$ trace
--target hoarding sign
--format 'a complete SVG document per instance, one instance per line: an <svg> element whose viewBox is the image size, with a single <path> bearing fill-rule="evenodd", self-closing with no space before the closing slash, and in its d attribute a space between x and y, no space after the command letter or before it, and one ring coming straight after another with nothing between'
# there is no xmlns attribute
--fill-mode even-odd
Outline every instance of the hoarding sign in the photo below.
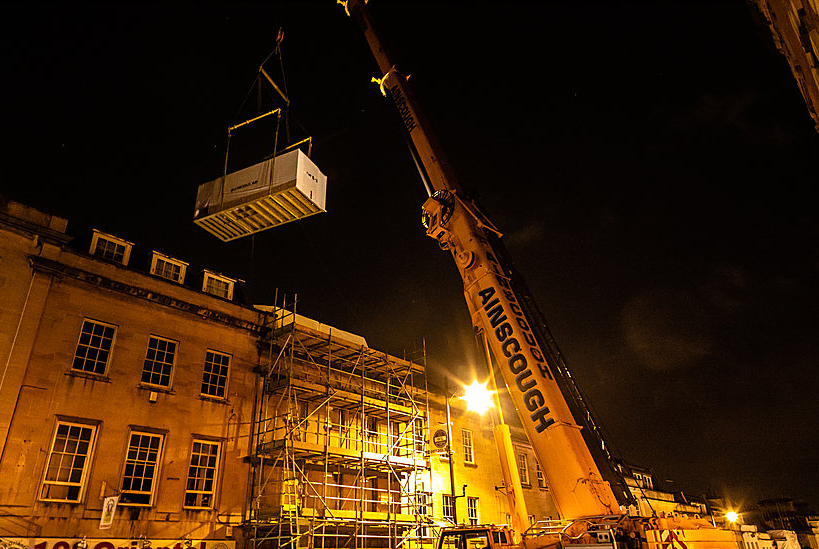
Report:
<svg viewBox="0 0 819 549"><path fill-rule="evenodd" d="M88 539L68 537L62 538L58 537L48 538L22 538L0 537L0 549L152 549L236 549L236 540L188 540L109 538L98 538Z"/></svg>

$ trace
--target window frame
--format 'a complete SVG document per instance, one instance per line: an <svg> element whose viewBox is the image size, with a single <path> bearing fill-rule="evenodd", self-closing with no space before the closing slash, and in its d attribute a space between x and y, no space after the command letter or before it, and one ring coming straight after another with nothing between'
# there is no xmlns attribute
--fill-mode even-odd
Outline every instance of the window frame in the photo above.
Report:
<svg viewBox="0 0 819 549"><path fill-rule="evenodd" d="M469 464L475 464L474 447L474 442L473 431L470 429L462 428L462 444L464 455L464 463ZM468 438L468 444L466 443Z"/></svg>
<svg viewBox="0 0 819 549"><path fill-rule="evenodd" d="M416 492L417 514L423 517L429 517L432 513L432 501L431 494L424 492ZM420 532L422 539L430 538L430 528L426 525L421 527ZM427 522L421 521L425 524Z"/></svg>
<svg viewBox="0 0 819 549"><path fill-rule="evenodd" d="M48 453L44 465L44 469L37 497L38 501L71 504L79 504L84 501L90 475L91 466L95 450L99 424L91 422L63 419L58 418L53 429ZM54 455L54 450L59 432L60 426L67 426L70 434L71 427L77 427L91 430L91 434L81 471L79 482L48 480L49 466ZM47 486L79 486L76 499L56 498L43 496ZM61 451L62 456L68 454ZM75 452L74 456L82 455ZM72 458L72 471L74 460Z"/></svg>
<svg viewBox="0 0 819 549"><path fill-rule="evenodd" d="M170 391L173 386L174 378L176 367L176 363L179 351L180 341L152 334L149 337L142 369L140 376L140 384L144 386ZM173 360L170 366L170 371L168 375L168 384L164 385L160 383L154 383L150 381L144 381L143 378L146 372L145 367L149 360L154 364L168 364L165 362L161 362L147 358L151 349L151 344L153 340L174 344ZM151 375L155 374L155 370L151 369ZM167 349L161 352L167 353ZM160 370L160 378L163 374Z"/></svg>
<svg viewBox="0 0 819 549"><path fill-rule="evenodd" d="M118 505L141 507L153 507L158 491L159 481L165 442L165 434L135 428L130 430L127 439L126 450L120 482L120 498ZM136 446L137 454L137 458L131 458L132 441L134 436L138 436L159 439L155 460L153 462L153 473L151 476L151 489L148 495L148 502L146 503L127 501L127 494L146 494L144 490L125 489L125 484L129 463L129 461L133 461L135 466L141 461L144 465L150 463L146 460L141 460L137 459L142 446ZM138 478L134 475L130 475L134 479ZM147 477L142 476L143 480Z"/></svg>
<svg viewBox="0 0 819 549"><path fill-rule="evenodd" d="M154 250L152 253L152 257L150 270L151 274L167 280L181 284L183 284L185 279L188 263L183 261L166 255ZM170 265L173 265L179 267L179 275L178 279L166 275L158 271L158 266L160 261Z"/></svg>
<svg viewBox="0 0 819 549"><path fill-rule="evenodd" d="M207 349L203 369L202 382L200 388L200 395L206 398L210 398L222 400L227 400L228 396L228 388L230 376L231 365L233 358L233 355L212 349ZM207 373L208 357L211 354L227 358L226 371L224 375L224 381L222 387L221 387L223 395L217 395L204 392L206 385L205 377L206 375L221 377L221 374L211 372ZM208 382L207 386L218 386Z"/></svg>
<svg viewBox="0 0 819 549"><path fill-rule="evenodd" d="M192 509L203 510L216 508L216 501L218 494L219 480L221 471L222 449L222 443L219 441L194 436L191 442L189 457L190 456L186 478L185 491L183 501L183 508L188 509ZM189 486L191 482L191 470L195 467L202 469L208 469L209 467L196 466L193 464L194 454L194 450L197 443L203 445L216 446L215 464L212 468L213 474L211 490L191 490ZM210 505L188 505L188 495L192 493L200 495L210 494ZM198 477L193 480L200 480Z"/></svg>
<svg viewBox="0 0 819 549"><path fill-rule="evenodd" d="M70 371L75 373L79 373L99 377L104 377L108 376L109 371L117 334L118 326L113 324L104 322L89 318L83 318L79 333L74 355L71 362ZM78 353L82 344L86 349L92 349L90 345L82 343L82 340L86 323L107 328L113 328L113 334L110 339L110 346L107 350L107 356L103 372L90 371L85 369L79 369L75 367L75 361L79 358ZM102 350L102 347L95 347L97 351ZM89 334L93 338L93 330ZM84 365L87 357L83 357Z"/></svg>
<svg viewBox="0 0 819 549"><path fill-rule="evenodd" d="M129 262L131 253L133 247L133 243L116 236L104 232L94 228L89 249L89 254L107 261L127 266ZM97 253L97 249L99 245L100 240L119 246L123 246L123 256L122 260L117 260L116 257L109 257L101 253Z"/></svg>
<svg viewBox="0 0 819 549"><path fill-rule="evenodd" d="M535 462L536 466L536 476L538 487L542 489L548 488L545 483L545 478L538 460L536 458Z"/></svg>
<svg viewBox="0 0 819 549"><path fill-rule="evenodd" d="M455 496L448 494L442 494L442 518L454 523L455 515L455 510L456 500ZM447 511L452 511L448 514Z"/></svg>
<svg viewBox="0 0 819 549"><path fill-rule="evenodd" d="M413 426L413 435L415 446L415 452L426 452L426 421L424 417L418 417L414 419Z"/></svg>
<svg viewBox="0 0 819 549"><path fill-rule="evenodd" d="M237 280L204 268L203 275L203 279L202 290L203 292L213 296L229 300L233 300L234 291L234 287ZM227 284L227 295L224 295L208 290L208 283L210 279L222 282Z"/></svg>
<svg viewBox="0 0 819 549"><path fill-rule="evenodd" d="M467 518L470 526L476 526L480 523L479 518L479 498L477 497L467 496Z"/></svg>
<svg viewBox="0 0 819 549"><path fill-rule="evenodd" d="M521 485L527 487L531 486L529 473L528 466L528 461L526 453L522 452L516 452L516 464L518 468L519 477L521 482Z"/></svg>

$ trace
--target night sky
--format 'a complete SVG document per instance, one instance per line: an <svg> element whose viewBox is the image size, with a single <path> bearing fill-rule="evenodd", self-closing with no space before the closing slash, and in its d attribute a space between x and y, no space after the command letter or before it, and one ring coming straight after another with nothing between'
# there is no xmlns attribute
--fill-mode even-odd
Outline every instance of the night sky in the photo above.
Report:
<svg viewBox="0 0 819 549"><path fill-rule="evenodd" d="M628 461L652 468L669 489L747 498L791 496L819 505L819 291L819 234L814 191L819 173L819 139L786 61L744 1L696 2L373 2L372 10L388 36L400 68L413 84L461 183L485 208L538 301L571 368L618 453ZM425 343L430 367L468 382L480 364L456 268L419 225L424 194L392 106L368 80L378 72L363 37L339 6L325 2L86 4L4 3L0 11L3 80L1 194L70 219L69 231L83 244L94 227L136 242L135 265L154 249L191 262L191 273L206 267L246 280L243 292L249 301L271 303L275 292L299 295L298 312L365 337L371 346L399 355ZM279 26L294 137L304 128L314 138L313 159L328 177L328 213L232 243L222 243L192 223L196 187L222 173L228 127L257 107L252 87L260 63L273 51ZM272 140L239 133L231 143L231 161L272 152ZM261 105L271 106L269 89Z"/></svg>

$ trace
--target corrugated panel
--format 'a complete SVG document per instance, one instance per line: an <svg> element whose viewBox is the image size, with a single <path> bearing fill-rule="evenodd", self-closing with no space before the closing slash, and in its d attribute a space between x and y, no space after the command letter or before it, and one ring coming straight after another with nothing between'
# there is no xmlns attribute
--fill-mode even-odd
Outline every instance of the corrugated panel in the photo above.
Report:
<svg viewBox="0 0 819 549"><path fill-rule="evenodd" d="M196 224L203 228L218 238L226 242L316 214L323 211L314 204L297 189L293 188L276 195L266 196L251 202L194 220Z"/></svg>

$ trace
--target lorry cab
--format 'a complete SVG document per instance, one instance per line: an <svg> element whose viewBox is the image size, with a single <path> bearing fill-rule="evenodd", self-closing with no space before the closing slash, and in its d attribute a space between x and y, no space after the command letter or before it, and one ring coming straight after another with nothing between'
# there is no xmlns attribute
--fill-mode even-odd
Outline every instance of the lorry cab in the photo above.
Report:
<svg viewBox="0 0 819 549"><path fill-rule="evenodd" d="M511 533L507 526L484 525L482 526L467 526L453 527L442 529L437 549L502 549L520 547L513 544Z"/></svg>

